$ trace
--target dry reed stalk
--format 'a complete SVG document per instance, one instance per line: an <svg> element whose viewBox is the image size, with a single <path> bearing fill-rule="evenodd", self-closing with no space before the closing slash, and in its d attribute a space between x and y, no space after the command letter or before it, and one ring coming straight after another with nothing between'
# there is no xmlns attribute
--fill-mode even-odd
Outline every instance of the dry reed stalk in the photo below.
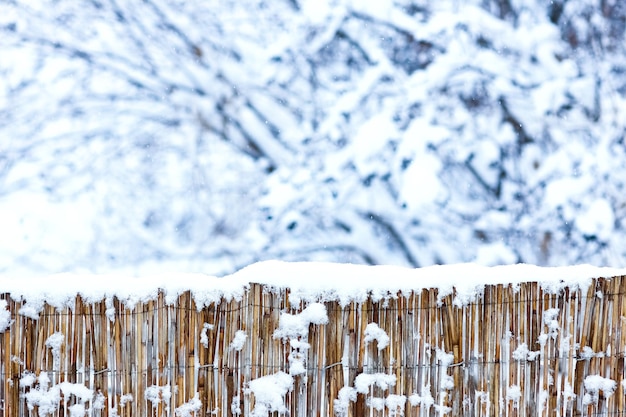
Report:
<svg viewBox="0 0 626 417"><path fill-rule="evenodd" d="M146 361L147 357L146 352L148 343L144 334L144 323L145 311L144 303L137 303L134 308L133 321L133 330L134 336L132 340L136 354L137 360L135 365L136 373L136 393L133 393L134 399L132 406L137 415L147 416L148 412L146 407L145 392L146 387L152 385L152 383Z"/></svg>
<svg viewBox="0 0 626 417"><path fill-rule="evenodd" d="M581 336L581 348L588 346L593 349L593 326L595 302L595 285L591 285L588 290L587 294L583 295L585 298L585 309L584 318Z"/></svg>
<svg viewBox="0 0 626 417"><path fill-rule="evenodd" d="M358 327L359 309L356 303L354 301L345 307L344 311L347 309L345 316L346 329L347 335L346 339L347 343L344 347L344 354L347 358L348 370L346 379L344 379L344 384L348 386L352 386L357 374L358 359L357 355L359 350L359 343L356 330ZM348 417L354 417L355 413L354 405L351 401L348 410Z"/></svg>
<svg viewBox="0 0 626 417"><path fill-rule="evenodd" d="M2 383L0 383L0 407L4 410L8 410L8 406L7 401L9 397L8 393L9 381L11 380L10 363L10 356L8 353L9 349L7 349L7 342L10 342L10 335L12 330L10 325L9 328L4 330L4 331L0 337L0 376L2 379ZM10 301L6 299L8 298L6 293L0 293L0 300L7 302L9 310L7 311L11 312L10 308L12 307Z"/></svg>
<svg viewBox="0 0 626 417"><path fill-rule="evenodd" d="M201 413L206 411L208 402L207 377L207 348L201 344L198 344L196 352L199 366L197 378L197 390L199 394L199 398L202 403ZM208 323L209 317L207 308L205 307L198 312L198 316L197 327L194 329L192 328L190 337L195 338L195 342L199 343L201 335L204 330L204 323ZM209 330L207 328L206 332L208 340L208 337Z"/></svg>
<svg viewBox="0 0 626 417"><path fill-rule="evenodd" d="M188 313L189 307L189 292L187 291L178 295L176 304L171 307L171 334L168 346L168 354L173 365L170 371L170 375L173 393L172 400L173 407L179 407L188 399L189 395L187 382L185 382L187 374L187 356L190 345L193 341L189 338L189 317Z"/></svg>
<svg viewBox="0 0 626 417"><path fill-rule="evenodd" d="M610 279L608 282L609 286L608 290L609 294L605 295L609 300L609 314L611 325L611 336L609 340L610 352L608 367L609 367L608 372L610 378L617 382L616 392L619 396L621 381L623 378L623 373L618 370L619 354L620 319L619 302L618 298L616 295L619 291L619 282L615 279ZM616 396L610 399L612 405L610 409L615 411L619 410L619 400Z"/></svg>
<svg viewBox="0 0 626 417"><path fill-rule="evenodd" d="M68 321L71 320L70 313L71 315L71 310L65 307L62 312L58 312L54 315L59 319L58 327L60 331L64 336L64 342L61 347L60 358L60 373L62 380L68 381L70 377L72 364L73 363L70 358L72 349L71 342L73 340L71 332L71 325L68 326Z"/></svg>
<svg viewBox="0 0 626 417"><path fill-rule="evenodd" d="M510 343L509 331L510 329L510 314L506 309L509 305L504 303L507 298L505 295L507 286L499 284L495 287L496 293L495 316L496 328L495 359L497 371L495 381L499 381L498 386L498 398L502 399L498 403L506 404L507 400L506 393L509 386L509 374L508 347L506 352L503 352L503 344L507 347Z"/></svg>
<svg viewBox="0 0 626 417"><path fill-rule="evenodd" d="M404 363L404 367L401 380L403 384L403 394L408 397L415 392L414 387L416 360L415 328L414 317L414 293L403 294L402 305L402 309L398 311L402 318L401 322L403 331L401 342L404 347L402 353ZM409 416L413 415L409 402L407 401L404 414Z"/></svg>
<svg viewBox="0 0 626 417"><path fill-rule="evenodd" d="M218 386L215 376L219 370L217 357L219 338L219 328L221 320L221 299L220 302L211 303L209 311L210 313L210 320L208 323L214 327L207 331L208 340L207 361L204 368L207 375L207 389L208 395L207 402L205 406L207 413L211 411L217 402Z"/></svg>
<svg viewBox="0 0 626 417"><path fill-rule="evenodd" d="M288 367L289 345L282 342L282 340L274 338L274 331L277 326L277 319L274 315L279 315L282 307L277 303L278 295L274 296L270 291L262 288L262 296L261 300L263 316L261 325L262 331L262 351L263 357L261 375L267 375L275 373L280 370L284 371L288 371Z"/></svg>
<svg viewBox="0 0 626 417"><path fill-rule="evenodd" d="M212 412L220 404L222 399L223 383L221 376L222 369L224 334L223 325L224 327L224 310L228 307L224 306L223 300L219 300L221 301L215 305L215 319L213 333L213 346L211 358L211 364L212 364L210 377L213 381L214 392L212 394L212 402L208 404L208 411Z"/></svg>
<svg viewBox="0 0 626 417"><path fill-rule="evenodd" d="M417 328L419 329L418 336L419 336L417 349L417 364L416 393L423 395L428 380L429 383L429 372L427 360L426 349L427 328L428 318L427 316L429 311L427 307L428 301L428 293L426 290L422 290L419 294L415 294L417 299L416 312ZM421 406L419 407L420 415L424 415L424 411Z"/></svg>
<svg viewBox="0 0 626 417"><path fill-rule="evenodd" d="M442 343L440 347L437 343L437 347L441 349L446 353L452 352L454 358L452 363L457 363L458 357L458 346L455 341L455 337L454 333L456 325L454 318L454 313L453 309L456 308L452 305L453 295L449 295L444 298L442 306L438 308L440 314L437 316L441 323L442 339ZM447 395L448 404L453 406L453 410L452 413L456 414L460 413L459 408L458 394L461 387L455 383L455 388ZM444 371L444 373L454 372L454 368L449 368L448 371ZM445 375L441 375L440 378L446 377Z"/></svg>
<svg viewBox="0 0 626 417"><path fill-rule="evenodd" d="M250 380L253 380L261 376L260 372L260 366L263 364L258 362L261 358L261 351L262 347L260 343L260 339L262 336L262 321L263 317L260 313L261 305L261 287L257 284L251 284L250 291L250 307L252 310L252 319L250 324L251 332L251 336L250 334L252 348Z"/></svg>
<svg viewBox="0 0 626 417"><path fill-rule="evenodd" d="M68 317L70 317L72 321L70 327L72 328L71 335L68 335L68 343L71 343L70 356L69 354L70 367L69 381L73 383L79 382L83 383L83 377L79 378L77 374L77 364L82 363L83 358L80 351L83 347L82 338L83 331L82 326L82 321L83 317L81 313L82 309L82 298L77 295L74 305L74 312L68 310Z"/></svg>
<svg viewBox="0 0 626 417"><path fill-rule="evenodd" d="M229 347L228 363L227 365L228 373L227 394L224 399L223 406L230 410L230 405L232 402L234 397L240 394L239 370L241 369L241 350L234 349ZM240 318L240 312L238 303L233 300L228 303L228 310L226 318L226 322L230 324L229 333L229 340L234 340L237 331L245 331L245 326L242 325ZM249 335L246 334L247 338L242 347L249 342ZM229 411L229 415L233 413Z"/></svg>
<svg viewBox="0 0 626 417"><path fill-rule="evenodd" d="M128 370L124 377L124 388L121 394L125 395L133 393L134 397L134 402L126 403L123 408L123 412L122 417L132 417L131 413L133 409L137 410L137 404L141 401L141 397L139 397L138 386L141 381L141 375L140 370L141 364L138 349L141 345L141 341L137 332L137 323L136 314L137 310L132 311L128 306L124 306L119 301L119 307L124 311L122 331L121 331L123 347L124 369Z"/></svg>
<svg viewBox="0 0 626 417"><path fill-rule="evenodd" d="M109 388L109 367L108 363L109 345L107 338L108 332L108 319L106 315L106 306L104 301L99 301L94 306L93 310L95 314L94 318L95 322L94 337L95 335L94 351L95 373L92 388L95 393L101 393L108 396ZM108 408L105 403L105 411L108 416Z"/></svg>
<svg viewBox="0 0 626 417"><path fill-rule="evenodd" d="M487 378L489 378L489 396L493 399L490 406L495 409L490 411L499 415L506 415L511 402L506 397L506 392L510 385L509 374L510 364L508 360L508 346L510 342L508 335L508 330L510 326L510 321L506 310L506 306L502 304L502 300L504 289L503 285L492 286L489 295L490 300L486 306L486 317L488 317L489 323L485 330L485 338L488 339L488 358L485 365L489 371Z"/></svg>
<svg viewBox="0 0 626 417"><path fill-rule="evenodd" d="M528 315L529 304L527 303L526 286L524 285L518 285L515 290L516 296L515 300L516 310L516 315L518 318L518 325L514 333L514 345L512 348L512 352L518 349L521 344L526 343L528 346L528 334L527 329L528 323L527 319ZM516 383L523 392L527 392L529 380L526 377L527 367L525 361L515 360L515 368L517 372ZM530 406L525 398L520 405L520 414L525 415L524 412L527 406Z"/></svg>
<svg viewBox="0 0 626 417"><path fill-rule="evenodd" d="M363 339L368 320L368 300L355 304L355 308L358 309L358 320L356 321L354 330L355 334L356 351L355 370L355 377L364 372L365 355L366 355L365 349L366 347ZM359 394L353 408L355 417L364 415L367 411L364 396Z"/></svg>
<svg viewBox="0 0 626 417"><path fill-rule="evenodd" d="M111 408L115 410L121 416L125 417L120 406L120 398L126 388L126 374L130 372L125 363L125 346L123 345L125 338L125 330L124 311L120 309L120 305L119 301L116 297L112 299L112 305L114 317L114 321L111 327L111 342L114 348L114 352L113 359L115 364L112 370L112 375L115 380L115 388L110 392L109 404Z"/></svg>
<svg viewBox="0 0 626 417"><path fill-rule="evenodd" d="M113 362L111 370L111 379L112 387L109 393L103 392L107 397L112 396L112 398L108 398L107 405L119 412L117 405L119 402L120 393L122 392L122 375L125 370L121 355L121 319L119 310L116 305L114 300L112 300L113 316L113 321L110 326L109 330L110 350L110 358Z"/></svg>
<svg viewBox="0 0 626 417"><path fill-rule="evenodd" d="M517 332L519 328L519 318L517 315L517 306L518 298L511 285L506 285L506 297L507 302L505 306L506 310L508 326L505 330L510 333L508 335L507 351L504 353L503 360L507 362L508 370L507 381L509 385L520 385L517 379L518 375L517 363L513 361L512 353L515 342L514 342L517 338ZM519 415L519 408L523 401L517 404L517 408L510 413L510 415Z"/></svg>
<svg viewBox="0 0 626 417"><path fill-rule="evenodd" d="M17 326L16 307L16 302L10 298L9 294L4 293L0 295L0 299L5 300L13 322L7 330L2 334L0 358L2 358L2 366L0 367L4 373L2 380L2 392L0 392L1 404L8 416L16 415L19 410L18 402L13 394L18 392L17 387L19 371L19 364L11 358L11 345L12 335L15 339L16 330L19 330L19 326Z"/></svg>
<svg viewBox="0 0 626 417"><path fill-rule="evenodd" d="M324 381L328 381L332 377L328 375L336 371L334 367L324 368L326 364L325 359L324 341L326 336L324 329L318 328L310 328L309 339L310 348L307 354L306 362L307 374L296 381L296 400L298 403L298 412L307 414L311 416L320 416L324 412L324 407L331 405L329 399L329 404L325 404L321 401L322 395L319 395L320 391L325 391ZM330 303L326 303L327 311L329 319L329 323L332 322L330 318L333 313L329 310L333 308Z"/></svg>
<svg viewBox="0 0 626 417"><path fill-rule="evenodd" d="M187 353L184 371L185 375L186 395L187 400L192 398L198 391L197 380L198 376L196 372L196 358L198 354L199 346L199 330L203 323L200 319L200 314L189 290L185 294L187 301L187 317L189 318L189 322L186 328L188 344L185 348L187 352L183 352L182 357Z"/></svg>
<svg viewBox="0 0 626 417"><path fill-rule="evenodd" d="M594 280L593 284L589 287L587 295L587 302L588 312L585 313L585 318L588 324L586 337L586 343L582 344L581 347L589 346L596 354L598 351L599 343L598 332L602 330L598 326L598 321L602 314L601 311L602 305L599 301L596 295L598 288L599 282ZM600 370L600 360L595 356L590 359L585 361L585 375L599 374ZM588 407L595 411L593 406ZM581 389L581 395L585 390Z"/></svg>
<svg viewBox="0 0 626 417"><path fill-rule="evenodd" d="M614 278L618 283L615 290L616 302L616 325L619 330L618 342L615 351L617 357L616 366L616 374L621 376L617 379L626 379L625 370L625 362L624 357L626 353L626 303L623 301L626 296L626 277L624 276ZM625 410L626 405L625 401L626 391L623 384L619 383L617 393L617 405L618 410Z"/></svg>
<svg viewBox="0 0 626 417"><path fill-rule="evenodd" d="M317 366L327 365L331 367L325 372L326 382L326 398L333 399L338 398L338 392L344 385L342 373L336 371L338 365L336 364L341 362L343 341L341 325L342 321L342 315L340 311L334 307L333 303L326 303L327 310L328 324L324 327L315 327L312 329L318 341L315 354L316 358L325 358L322 364L316 363ZM328 415L334 415L334 405L331 400L328 404Z"/></svg>
<svg viewBox="0 0 626 417"><path fill-rule="evenodd" d="M91 383L93 376L93 370L92 357L91 353L93 350L93 314L91 306L81 300L81 313L83 316L82 322L83 326L84 360L83 366L85 371L85 385L91 388Z"/></svg>
<svg viewBox="0 0 626 417"><path fill-rule="evenodd" d="M576 392L576 370L578 365L577 360L577 351L579 348L579 343L580 339L579 335L579 331L581 324L581 293L578 289L570 291L570 314L572 317L572 321L570 326L572 338L570 342L571 348L571 354L568 360L569 377L568 381L573 392ZM572 398L569 403L568 411L573 410L576 404L576 399Z"/></svg>
<svg viewBox="0 0 626 417"><path fill-rule="evenodd" d="M465 335L464 339L465 343L464 351L466 369L469 371L464 374L464 385L467 385L467 394L471 401L476 403L472 409L472 412L478 414L480 405L479 401L476 401L477 393L481 388L477 385L478 371L473 363L478 360L477 342L479 339L478 333L480 324L477 319L477 310L478 300L470 304L464 308L465 314Z"/></svg>
<svg viewBox="0 0 626 417"><path fill-rule="evenodd" d="M392 348L396 380L396 394L407 396L406 388L404 382L406 378L406 352L402 347L408 346L406 338L405 320L404 319L406 312L406 297L401 293L397 293L397 297L394 301L394 310L390 313L391 325L391 347ZM402 411L406 414L407 410L406 405Z"/></svg>
<svg viewBox="0 0 626 417"><path fill-rule="evenodd" d="M583 340L585 333L585 313L587 309L587 297L580 289L576 289L576 317L574 342L578 344L578 351L582 351L584 341ZM580 360L578 353L575 362L574 360L573 377L573 389L575 393L579 394L582 392L583 378L583 374L587 361ZM575 402L576 406L580 405L578 398Z"/></svg>
<svg viewBox="0 0 626 417"><path fill-rule="evenodd" d="M271 312L267 301L267 297L263 290L262 286L258 285L259 296L257 305L261 313L259 317L260 321L257 325L260 338L259 351L260 358L258 365L258 375L263 376L271 374L274 370L270 366L270 362L274 353L272 347L273 329L268 328L271 321ZM287 356L285 355L282 359L287 363Z"/></svg>
<svg viewBox="0 0 626 417"><path fill-rule="evenodd" d="M155 318L152 328L153 333L156 333L156 346L153 354L154 368L156 375L156 379L158 387L164 387L168 385L172 388L170 377L170 368L171 364L168 359L168 350L169 320L168 307L165 302L164 293L160 290L157 299L155 308L157 313L150 316ZM165 416L167 412L167 405L163 402L159 402L158 407L158 416ZM174 413L170 405L169 413Z"/></svg>
<svg viewBox="0 0 626 417"><path fill-rule="evenodd" d="M24 347L36 346L36 350L29 350L24 351L25 361L25 369L29 369L29 365L36 370L36 376L42 372L46 372L52 369L52 364L49 364L49 351L45 345L45 341L49 335L48 325L48 318L44 311L39 313L39 317L36 321L30 318L26 318L25 323L25 327L23 336Z"/></svg>
<svg viewBox="0 0 626 417"><path fill-rule="evenodd" d="M42 324L45 323L45 316L41 317L41 314L37 322L38 326L36 329L32 319L22 316L22 320L24 327L22 328L23 332L20 338L24 345L24 350L18 348L17 352L22 352L24 357L24 365L25 369L32 370L36 375L40 374L42 370L47 370L46 355L46 350L44 342L47 336L45 326Z"/></svg>

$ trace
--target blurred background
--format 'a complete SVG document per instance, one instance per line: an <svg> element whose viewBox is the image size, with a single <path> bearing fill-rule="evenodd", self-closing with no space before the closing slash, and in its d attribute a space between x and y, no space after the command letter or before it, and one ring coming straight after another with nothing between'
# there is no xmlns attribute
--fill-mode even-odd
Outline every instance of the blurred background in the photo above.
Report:
<svg viewBox="0 0 626 417"><path fill-rule="evenodd" d="M522 262L543 265L590 264L624 266L626 253L626 31L626 3L620 0L371 0L236 0L188 1L164 0L14 1L0 3L0 273L45 273L63 271L129 271L135 273L176 270L224 275L260 259L312 260L413 266L470 262L490 265Z"/></svg>

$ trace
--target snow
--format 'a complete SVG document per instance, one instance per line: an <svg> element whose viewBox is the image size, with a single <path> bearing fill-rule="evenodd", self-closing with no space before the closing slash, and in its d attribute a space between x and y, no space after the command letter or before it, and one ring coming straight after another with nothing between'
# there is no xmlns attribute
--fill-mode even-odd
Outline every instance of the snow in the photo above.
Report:
<svg viewBox="0 0 626 417"><path fill-rule="evenodd" d="M440 388L443 390L450 390L454 388L454 381L452 376L444 374L445 370L453 363L454 359L454 355L451 353L447 353L442 349L436 349L436 358L442 371L442 376L440 380Z"/></svg>
<svg viewBox="0 0 626 417"><path fill-rule="evenodd" d="M214 325L208 323L204 323L200 335L200 343L206 348L208 348L208 337L207 332L208 330L212 330L214 327Z"/></svg>
<svg viewBox="0 0 626 417"><path fill-rule="evenodd" d="M596 354L596 353L592 348L588 346L584 346L580 351L580 357L584 360L589 360L595 357L600 356L602 355L600 354Z"/></svg>
<svg viewBox="0 0 626 417"><path fill-rule="evenodd" d="M373 409L379 411L383 411L384 409L385 403L385 399L380 397L368 397L366 400L366 405L371 409Z"/></svg>
<svg viewBox="0 0 626 417"><path fill-rule="evenodd" d="M539 335L539 342L541 346L547 341L547 337L550 337L554 340L556 340L560 326L557 319L559 312L559 308L552 308L543 312L543 320L544 324L548 327L550 333Z"/></svg>
<svg viewBox="0 0 626 417"><path fill-rule="evenodd" d="M145 389L145 399L152 403L153 408L156 408L161 402L168 406L171 396L171 391L169 385L161 386L153 385Z"/></svg>
<svg viewBox="0 0 626 417"><path fill-rule="evenodd" d="M365 331L365 335L364 342L369 343L375 340L377 341L377 347L379 351L383 349L388 346L390 338L384 330L379 327L377 323L369 323L366 327Z"/></svg>
<svg viewBox="0 0 626 417"><path fill-rule="evenodd" d="M248 391L254 394L255 402L255 406L251 415L253 417L265 417L271 412L285 413L287 411L284 402L284 397L293 387L293 378L289 375L283 372L279 372L274 374L269 375L250 381Z"/></svg>
<svg viewBox="0 0 626 417"><path fill-rule="evenodd" d="M279 321L279 327L274 333L274 338L281 338L285 339L290 338L304 337L308 336L309 324L325 324L329 321L326 312L326 307L320 303L312 303L305 308L302 312L295 314L281 313Z"/></svg>
<svg viewBox="0 0 626 417"><path fill-rule="evenodd" d="M105 404L106 398L102 393L98 391L95 395L92 404L92 408L95 410L101 410L105 408Z"/></svg>
<svg viewBox="0 0 626 417"><path fill-rule="evenodd" d="M533 361L540 355L540 351L530 351L526 343L522 343L513 351L512 355L513 359L517 361Z"/></svg>
<svg viewBox="0 0 626 417"><path fill-rule="evenodd" d="M434 398L433 398L429 387L422 388L422 395L417 394L413 394L409 396L409 402L413 407L417 406L424 407L428 409L434 405Z"/></svg>
<svg viewBox="0 0 626 417"><path fill-rule="evenodd" d="M626 275L626 270L586 265L562 267L541 267L523 264L488 267L472 264L441 265L414 269L395 266L372 266L318 262L299 262L267 261L249 265L236 273L219 278L200 274L176 273L137 277L120 274L87 275L75 274L59 274L48 276L0 276L0 290L27 302L18 312L36 320L45 302L56 308L72 307L75 296L79 294L88 302L101 301L109 297L117 297L130 309L139 301L154 299L159 290L165 292L166 302L173 303L179 294L190 289L198 308L220 300L241 299L251 283L264 284L269 291L290 288L290 302L297 306L302 300L311 303L300 314L282 313L275 337L285 338L306 337L310 324L324 324L327 320L325 306L319 301L338 301L341 305L363 301L370 297L377 300L427 289L438 289L440 302L446 295L455 294L454 305L461 306L473 301L481 295L486 285L507 284L515 286L524 282L539 282L546 293L556 294L566 287L586 291L593 278ZM6 325L6 312L3 316Z"/></svg>
<svg viewBox="0 0 626 417"><path fill-rule="evenodd" d="M362 373L357 376L354 381L354 387L358 393L366 394L370 392L370 387L377 386L383 390L387 390L390 386L394 386L396 382L396 376L382 373L364 374Z"/></svg>
<svg viewBox="0 0 626 417"><path fill-rule="evenodd" d="M508 387L507 386L506 395L506 399L512 401L516 406L519 402L521 397L521 390L519 386L517 385L512 385Z"/></svg>
<svg viewBox="0 0 626 417"><path fill-rule="evenodd" d="M404 407L407 400L406 396L402 395L395 394L391 394L385 398L385 404L389 411L389 415L390 417L403 415Z"/></svg>
<svg viewBox="0 0 626 417"><path fill-rule="evenodd" d="M274 331L273 338L281 338L284 342L289 341L291 352L288 358L290 366L289 369L289 374L293 376L306 373L306 364L307 352L310 346L306 341L308 336L309 326L312 324L326 324L328 321L325 304L317 303L311 303L301 312L297 314L281 313L279 321L279 327Z"/></svg>
<svg viewBox="0 0 626 417"><path fill-rule="evenodd" d="M233 415L241 415L242 411L240 405L240 397L239 395L235 395L232 399L231 404L231 411Z"/></svg>
<svg viewBox="0 0 626 417"><path fill-rule="evenodd" d="M442 168L442 164L437 157L423 149L417 152L413 155L407 155L404 157L410 157L411 162L406 171L402 177L402 187L400 191L401 199L412 209L418 209L433 203L442 195L442 185L439 179L439 172ZM433 130L433 136L423 136L419 139L430 139L434 141L438 140L439 130L435 129L428 129L420 135L427 135ZM411 132L407 132L406 136L409 140Z"/></svg>
<svg viewBox="0 0 626 417"><path fill-rule="evenodd" d="M70 415L70 417L85 417L87 412L84 405L80 404L76 404L69 407Z"/></svg>
<svg viewBox="0 0 626 417"><path fill-rule="evenodd" d="M90 389L81 384L77 383L61 382L58 386L67 398L68 395L73 395L82 403L86 402L91 400L93 396L93 390Z"/></svg>
<svg viewBox="0 0 626 417"><path fill-rule="evenodd" d="M235 335L232 341L228 347L232 350L241 351L245 342L247 338L245 331L239 330L237 331L236 331Z"/></svg>
<svg viewBox="0 0 626 417"><path fill-rule="evenodd" d="M334 404L335 414L339 417L348 415L349 407L350 402L356 402L359 394L367 395L365 399L367 406L380 411L387 407L389 416L399 416L403 415L407 397L403 395L391 394L385 397L376 397L369 395L372 391L372 388L376 386L383 390L387 390L390 386L394 386L396 382L396 376L382 373L367 374L362 373L357 375L354 381L354 387L345 386L339 390L338 398L334 400ZM409 400L413 405L411 398Z"/></svg>
<svg viewBox="0 0 626 417"><path fill-rule="evenodd" d="M502 242L496 242L483 245L478 249L476 257L473 261L477 264L488 266L491 266L507 264L511 264L516 261L517 257L513 251L506 245Z"/></svg>
<svg viewBox="0 0 626 417"><path fill-rule="evenodd" d="M564 397L566 401L570 401L576 398L576 394L575 394L572 386L570 383L566 382L564 387L563 394Z"/></svg>
<svg viewBox="0 0 626 417"><path fill-rule="evenodd" d="M609 397L614 393L617 384L614 380L597 375L590 375L584 378L584 385L586 392L583 398L583 405L593 404L597 404L601 390L605 398Z"/></svg>
<svg viewBox="0 0 626 417"><path fill-rule="evenodd" d="M199 395L197 392L192 399L185 403L175 409L175 413L176 417L193 417L194 413L198 412L201 409L202 405L201 401L199 399Z"/></svg>
<svg viewBox="0 0 626 417"><path fill-rule="evenodd" d="M120 406L124 407L127 403L132 402L133 402L134 398L132 394L125 394L120 397Z"/></svg>
<svg viewBox="0 0 626 417"><path fill-rule="evenodd" d="M579 230L585 235L590 237L594 236L601 240L605 241L608 240L613 232L615 220L615 216L610 204L606 199L599 199L592 202L586 210L586 211L577 216L576 220L576 224Z"/></svg>
<svg viewBox="0 0 626 417"><path fill-rule="evenodd" d="M348 416L349 404L351 402L355 402L357 399L357 391L353 387L345 386L339 390L338 399L334 400L334 409L337 416Z"/></svg>
<svg viewBox="0 0 626 417"><path fill-rule="evenodd" d="M48 337L45 342L45 346L51 349L53 357L54 369L58 369L59 367L61 346L64 342L65 338L63 334L59 332L56 332Z"/></svg>
<svg viewBox="0 0 626 417"><path fill-rule="evenodd" d="M28 408L31 410L38 406L39 415L54 415L60 404L61 398L61 394L63 394L63 400L66 405L70 400L70 396L74 396L78 403L70 407L70 417L83 417L86 413L85 402L92 400L94 394L92 390L79 383L62 382L50 387L50 380L46 372L42 372L35 378L33 373L27 372L20 380L20 387L31 387L29 391L24 394ZM39 383L33 388L35 381Z"/></svg>
<svg viewBox="0 0 626 417"><path fill-rule="evenodd" d="M10 311L7 308L7 304L6 300L0 300L0 333L2 333L7 329L9 328L12 322Z"/></svg>

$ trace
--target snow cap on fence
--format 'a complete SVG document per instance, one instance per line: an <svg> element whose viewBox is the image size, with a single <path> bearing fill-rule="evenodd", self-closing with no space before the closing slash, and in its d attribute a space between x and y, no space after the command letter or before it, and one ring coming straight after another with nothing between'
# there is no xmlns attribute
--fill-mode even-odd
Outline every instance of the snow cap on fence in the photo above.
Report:
<svg viewBox="0 0 626 417"><path fill-rule="evenodd" d="M201 274L173 273L150 276L134 277L113 274L105 275L58 274L49 276L27 277L0 276L0 293L9 293L13 298L27 301L19 313L35 319L45 302L57 308L72 307L76 294L80 294L86 301L98 301L115 297L131 307L138 302L155 298L159 290L165 293L166 301L173 303L181 293L191 290L198 309L221 299L240 299L251 282L263 284L271 291L289 288L291 302L339 301L343 306L352 301L363 301L370 297L375 301L400 293L405 294L437 287L439 300L454 293L454 305L461 306L469 303L482 293L486 284L517 284L530 281L540 282L543 289L551 293L557 293L565 287L585 289L590 285L592 278L626 275L626 269L600 268L587 265L547 268L523 264L491 267L467 264L432 266L414 269L396 266L373 266L316 262L297 262L267 261L250 265L231 275L216 277Z"/></svg>

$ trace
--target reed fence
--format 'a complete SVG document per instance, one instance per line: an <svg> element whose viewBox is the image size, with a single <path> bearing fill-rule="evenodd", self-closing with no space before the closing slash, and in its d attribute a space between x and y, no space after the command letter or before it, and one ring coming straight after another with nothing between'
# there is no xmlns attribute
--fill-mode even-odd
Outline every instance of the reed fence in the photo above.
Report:
<svg viewBox="0 0 626 417"><path fill-rule="evenodd" d="M322 301L327 320L307 319L304 302L290 302L290 289L274 289L251 283L241 299L226 299L198 308L191 292L183 292L174 301L159 293L154 299L127 307L118 298L89 303L77 295L72 305L60 309L44 304L37 317L20 313L25 301L1 294L13 322L0 336L0 406L4 416L237 416L284 415L295 416L616 416L626 414L624 360L626 349L626 281L624 277L596 278L588 289L565 288L554 294L535 283L487 286L475 299L461 305L454 303L455 293L440 298L436 289L342 304ZM306 327L297 328L299 319ZM288 323L297 327L285 330Z"/></svg>

